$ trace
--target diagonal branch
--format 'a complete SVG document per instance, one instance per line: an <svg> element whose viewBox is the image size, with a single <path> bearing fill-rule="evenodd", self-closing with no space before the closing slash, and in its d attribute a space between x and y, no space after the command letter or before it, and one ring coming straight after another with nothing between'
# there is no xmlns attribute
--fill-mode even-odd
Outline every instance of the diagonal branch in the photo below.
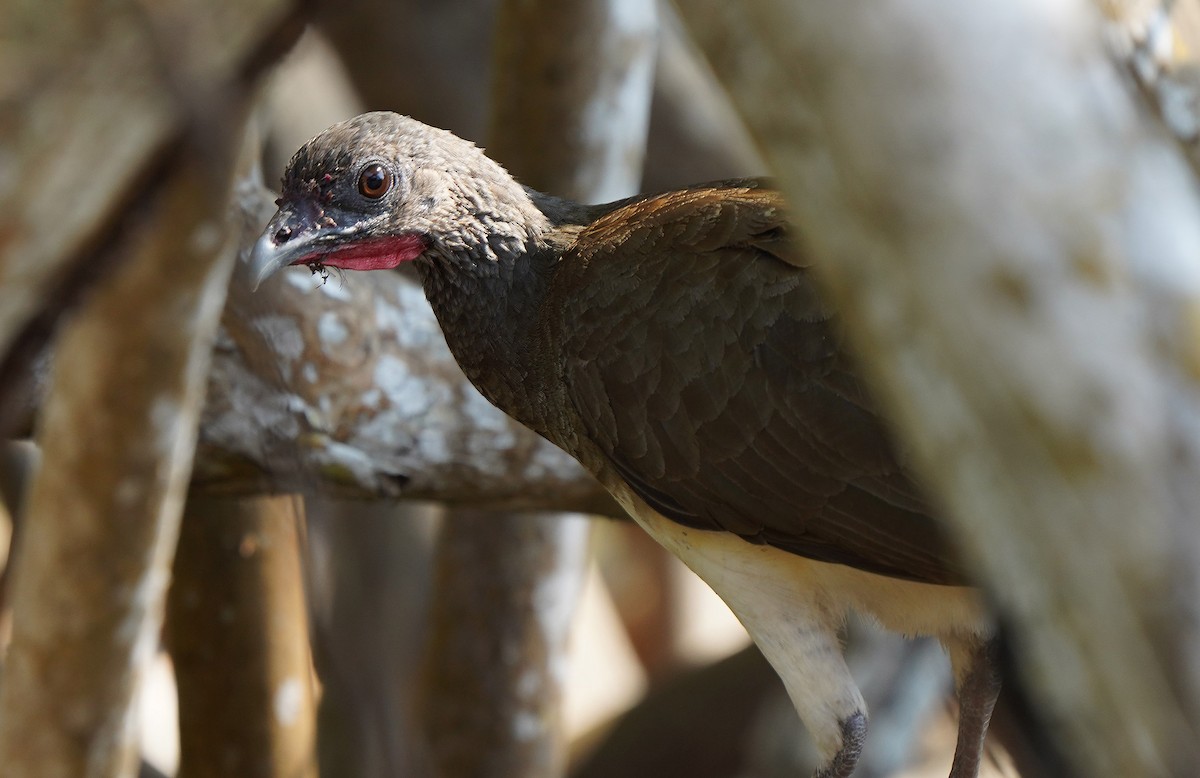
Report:
<svg viewBox="0 0 1200 778"><path fill-rule="evenodd" d="M927 483L943 504L981 581L989 588L1008 623L1025 675L1085 775L1159 775L1197 763L1194 627L1198 447L1195 316L1200 297L1200 208L1190 170L1108 59L1093 8L1081 2L945 3L913 0L869 4L762 0L738 7L710 0L688 0L680 9L750 124L791 199L797 221L868 369Z"/></svg>

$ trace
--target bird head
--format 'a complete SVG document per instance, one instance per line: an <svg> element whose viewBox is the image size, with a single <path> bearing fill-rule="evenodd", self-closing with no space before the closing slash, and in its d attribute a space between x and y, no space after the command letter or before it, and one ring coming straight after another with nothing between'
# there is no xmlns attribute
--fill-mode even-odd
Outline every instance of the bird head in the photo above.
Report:
<svg viewBox="0 0 1200 778"><path fill-rule="evenodd" d="M284 266L335 267L351 270L388 269L422 257L472 257L473 262L495 258L496 250L509 241L525 242L539 214L523 188L476 146L451 134L394 113L372 112L333 126L311 139L292 157L284 176L277 211L257 242L249 259L254 286Z"/></svg>

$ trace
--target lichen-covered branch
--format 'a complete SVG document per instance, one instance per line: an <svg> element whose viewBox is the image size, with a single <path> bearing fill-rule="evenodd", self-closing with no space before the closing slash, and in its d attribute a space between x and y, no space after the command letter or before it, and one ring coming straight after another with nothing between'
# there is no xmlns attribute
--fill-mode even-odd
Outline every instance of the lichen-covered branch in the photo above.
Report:
<svg viewBox="0 0 1200 778"><path fill-rule="evenodd" d="M467 382L447 348L417 279L398 273L340 274L324 278L295 271L280 274L252 293L238 263L214 354L194 476L197 489L210 494L251 494L273 491L304 491L318 485L327 494L350 497L431 499L479 506L576 510L612 514L619 510L603 490L570 457L494 408ZM244 256L269 216L273 197L255 178L242 181L236 201Z"/></svg>
<svg viewBox="0 0 1200 778"><path fill-rule="evenodd" d="M796 221L880 395L979 577L1002 611L1028 684L1084 775L1183 775L1197 763L1195 600L1198 416L1196 313L1200 308L1200 208L1191 171L1103 49L1099 17L1090 5L1072 0L949 4L928 0L874 3L758 1L734 6L713 0L688 0L678 6L756 135L792 204Z"/></svg>

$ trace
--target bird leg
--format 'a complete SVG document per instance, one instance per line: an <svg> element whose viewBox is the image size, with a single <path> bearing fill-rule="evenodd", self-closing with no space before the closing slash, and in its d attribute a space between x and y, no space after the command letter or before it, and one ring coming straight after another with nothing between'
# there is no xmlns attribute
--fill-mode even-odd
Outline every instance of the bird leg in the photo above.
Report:
<svg viewBox="0 0 1200 778"><path fill-rule="evenodd" d="M866 738L867 726L866 704L846 664L838 631L843 616L819 603L818 595L803 585L803 581L768 585L753 566L729 564L727 569L705 579L737 615L765 657L780 676L797 712L811 735L823 762L814 774L814 778L847 778L853 773ZM731 536L720 541L728 546L727 561L734 553L753 554L755 547ZM698 572L708 573L703 564L694 564Z"/></svg>
<svg viewBox="0 0 1200 778"><path fill-rule="evenodd" d="M944 643L949 651L954 672L959 703L959 722L957 743L949 778L976 778L982 761L984 741L990 718L1000 690L1001 682L998 665L996 641L972 637Z"/></svg>

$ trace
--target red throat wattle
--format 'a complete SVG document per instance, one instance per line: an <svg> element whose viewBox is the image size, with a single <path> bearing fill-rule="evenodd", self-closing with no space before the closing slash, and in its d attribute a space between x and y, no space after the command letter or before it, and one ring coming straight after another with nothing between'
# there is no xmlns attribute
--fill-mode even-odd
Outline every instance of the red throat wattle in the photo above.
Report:
<svg viewBox="0 0 1200 778"><path fill-rule="evenodd" d="M389 269L395 268L404 262L415 259L428 248L425 239L415 234L405 234L397 236L374 239L352 244L327 254L307 258L295 264L309 264L315 261L326 266L358 271Z"/></svg>

